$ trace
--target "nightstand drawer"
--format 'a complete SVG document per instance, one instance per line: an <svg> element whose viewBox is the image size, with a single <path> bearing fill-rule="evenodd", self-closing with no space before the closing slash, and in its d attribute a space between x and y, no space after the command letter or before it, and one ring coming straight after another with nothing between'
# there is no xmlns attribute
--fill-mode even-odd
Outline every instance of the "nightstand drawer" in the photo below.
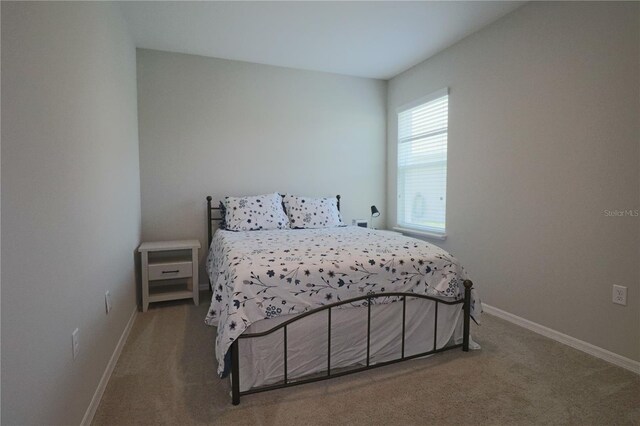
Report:
<svg viewBox="0 0 640 426"><path fill-rule="evenodd" d="M153 264L149 264L148 269L148 280L156 280L171 279L191 277L192 275L192 262L188 261L184 261L182 262L163 263Z"/></svg>

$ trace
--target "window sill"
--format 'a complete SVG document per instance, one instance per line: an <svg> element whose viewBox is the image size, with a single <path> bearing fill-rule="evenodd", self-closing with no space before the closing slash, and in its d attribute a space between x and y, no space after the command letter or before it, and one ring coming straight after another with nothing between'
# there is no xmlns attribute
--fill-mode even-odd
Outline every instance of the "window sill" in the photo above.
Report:
<svg viewBox="0 0 640 426"><path fill-rule="evenodd" d="M400 227L396 225L393 229L400 232L404 234L415 235L443 241L446 240L447 236L446 234L441 234L420 230L405 228Z"/></svg>

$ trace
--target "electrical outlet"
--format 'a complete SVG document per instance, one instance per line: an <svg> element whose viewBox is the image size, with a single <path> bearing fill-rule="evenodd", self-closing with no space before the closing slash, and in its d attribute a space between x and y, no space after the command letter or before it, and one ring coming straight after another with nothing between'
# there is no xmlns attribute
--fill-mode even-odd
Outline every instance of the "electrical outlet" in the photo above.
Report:
<svg viewBox="0 0 640 426"><path fill-rule="evenodd" d="M615 285L613 285L613 303L618 304L625 306L627 305L627 287L623 286Z"/></svg>
<svg viewBox="0 0 640 426"><path fill-rule="evenodd" d="M107 315L111 310L112 308L112 302L110 292L107 290L105 293L105 305Z"/></svg>
<svg viewBox="0 0 640 426"><path fill-rule="evenodd" d="M72 342L73 356L74 360L78 355L79 351L79 329L77 328L73 331L72 336Z"/></svg>

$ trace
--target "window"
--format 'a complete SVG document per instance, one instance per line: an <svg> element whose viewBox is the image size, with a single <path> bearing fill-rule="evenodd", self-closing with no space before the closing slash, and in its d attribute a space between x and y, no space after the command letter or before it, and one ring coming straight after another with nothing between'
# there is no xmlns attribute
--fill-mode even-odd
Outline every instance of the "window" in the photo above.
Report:
<svg viewBox="0 0 640 426"><path fill-rule="evenodd" d="M439 236L445 236L447 157L448 121L448 89L443 89L425 98L399 109L398 115L397 216L398 227Z"/></svg>

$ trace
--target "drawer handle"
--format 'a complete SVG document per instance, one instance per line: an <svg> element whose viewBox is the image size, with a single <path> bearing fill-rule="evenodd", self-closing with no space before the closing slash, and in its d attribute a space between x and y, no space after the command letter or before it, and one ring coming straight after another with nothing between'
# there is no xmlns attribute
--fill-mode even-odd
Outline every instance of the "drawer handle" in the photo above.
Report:
<svg viewBox="0 0 640 426"><path fill-rule="evenodd" d="M162 271L162 274L177 273L180 271L178 270L173 270L169 271Z"/></svg>

